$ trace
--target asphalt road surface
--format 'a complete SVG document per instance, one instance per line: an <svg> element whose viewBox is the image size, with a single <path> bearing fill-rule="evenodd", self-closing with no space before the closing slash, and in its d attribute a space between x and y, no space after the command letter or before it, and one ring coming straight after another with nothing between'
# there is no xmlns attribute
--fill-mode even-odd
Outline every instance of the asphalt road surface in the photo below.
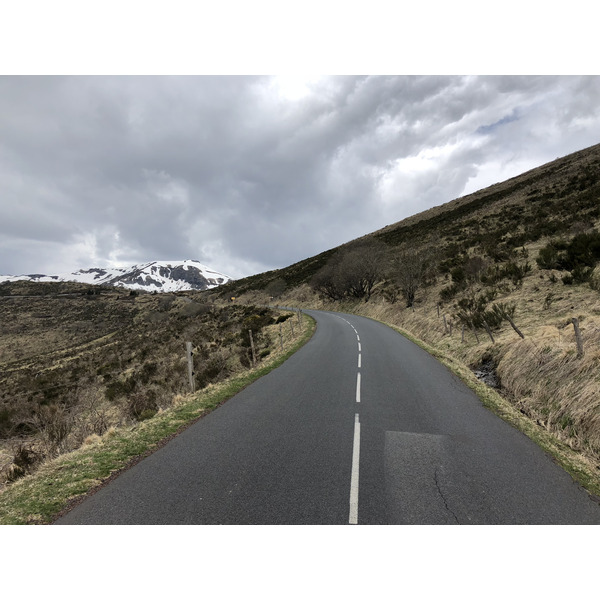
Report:
<svg viewBox="0 0 600 600"><path fill-rule="evenodd" d="M168 444L127 471L58 520L59 524L600 524L600 506L533 442L484 408L479 400L458 378L420 348L382 324L358 316L307 310L319 323L313 339L285 363L180 434Z"/></svg>

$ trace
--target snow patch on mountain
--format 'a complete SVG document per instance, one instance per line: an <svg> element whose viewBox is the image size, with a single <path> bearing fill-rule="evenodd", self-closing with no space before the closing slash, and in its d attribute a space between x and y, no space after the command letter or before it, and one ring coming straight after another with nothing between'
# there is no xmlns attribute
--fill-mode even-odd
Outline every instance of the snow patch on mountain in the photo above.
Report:
<svg viewBox="0 0 600 600"><path fill-rule="evenodd" d="M111 285L130 289L163 292L168 292L211 289L228 282L231 278L212 269L195 260L184 260L182 261L154 261L129 267L115 267L83 269L70 273L55 275L34 274L14 276L0 276L0 283L12 281L28 280L38 282L67 281L98 285Z"/></svg>

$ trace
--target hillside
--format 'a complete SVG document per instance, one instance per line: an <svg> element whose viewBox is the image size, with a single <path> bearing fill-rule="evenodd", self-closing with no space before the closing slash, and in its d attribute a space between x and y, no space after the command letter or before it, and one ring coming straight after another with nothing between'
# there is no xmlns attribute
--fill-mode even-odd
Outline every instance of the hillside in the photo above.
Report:
<svg viewBox="0 0 600 600"><path fill-rule="evenodd" d="M0 494L6 480L12 481L34 470L43 462L81 447L87 439L105 435L109 431L145 421L183 401L190 393L185 342L192 341L194 356L194 380L197 391L252 369L284 349L279 336L278 313L265 308L233 305L217 306L204 302L194 291L168 294L147 294L105 286L93 286L80 283L16 281L2 284L0 298Z"/></svg>
<svg viewBox="0 0 600 600"><path fill-rule="evenodd" d="M503 182L435 207L377 231L284 268L267 272L230 282L219 289L219 297L237 296L250 291L263 291L275 281L281 281L289 288L295 288L304 283L308 284L313 276L338 250L351 248L361 243L374 240L384 242L388 257L404 247L420 248L435 246L442 268L459 263L468 252L479 252L494 260L500 260L513 250L546 237L554 237L589 228L598 221L600 214L600 144L558 159Z"/></svg>
<svg viewBox="0 0 600 600"><path fill-rule="evenodd" d="M595 145L464 197L413 216L341 246L282 269L229 283L215 292L222 298L235 296L238 302L276 302L286 305L344 310L376 318L396 326L426 343L435 352L469 368L489 383L535 426L549 432L589 461L595 471L600 467L600 273L600 257L600 145ZM583 342L583 356L576 343L573 318L577 319Z"/></svg>

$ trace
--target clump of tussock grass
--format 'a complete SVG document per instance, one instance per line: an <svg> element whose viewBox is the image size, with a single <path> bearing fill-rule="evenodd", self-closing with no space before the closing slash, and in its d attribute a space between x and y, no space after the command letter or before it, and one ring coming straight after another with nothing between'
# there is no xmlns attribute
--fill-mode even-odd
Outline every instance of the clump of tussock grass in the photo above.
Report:
<svg viewBox="0 0 600 600"><path fill-rule="evenodd" d="M598 323L587 319L582 331L585 353L583 357L578 357L574 350L575 344L573 332L565 332L560 341L548 335L548 328L543 329L540 336L535 336L526 343L513 342L506 344L500 353L497 368L504 390L525 413L574 449L588 453L600 462L600 381L597 374L600 370L600 328Z"/></svg>

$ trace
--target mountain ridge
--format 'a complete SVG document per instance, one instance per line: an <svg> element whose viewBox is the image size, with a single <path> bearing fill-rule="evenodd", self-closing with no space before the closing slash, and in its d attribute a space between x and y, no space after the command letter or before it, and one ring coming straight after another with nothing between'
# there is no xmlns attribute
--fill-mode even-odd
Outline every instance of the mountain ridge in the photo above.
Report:
<svg viewBox="0 0 600 600"><path fill-rule="evenodd" d="M135 290L144 290L154 292L165 292L202 290L209 290L231 281L231 277L218 272L194 259L186 259L177 261L154 261L133 265L129 267L94 267L57 275L33 274L10 276L0 276L0 283L19 281L48 282L65 282L69 281L94 285L107 285Z"/></svg>

